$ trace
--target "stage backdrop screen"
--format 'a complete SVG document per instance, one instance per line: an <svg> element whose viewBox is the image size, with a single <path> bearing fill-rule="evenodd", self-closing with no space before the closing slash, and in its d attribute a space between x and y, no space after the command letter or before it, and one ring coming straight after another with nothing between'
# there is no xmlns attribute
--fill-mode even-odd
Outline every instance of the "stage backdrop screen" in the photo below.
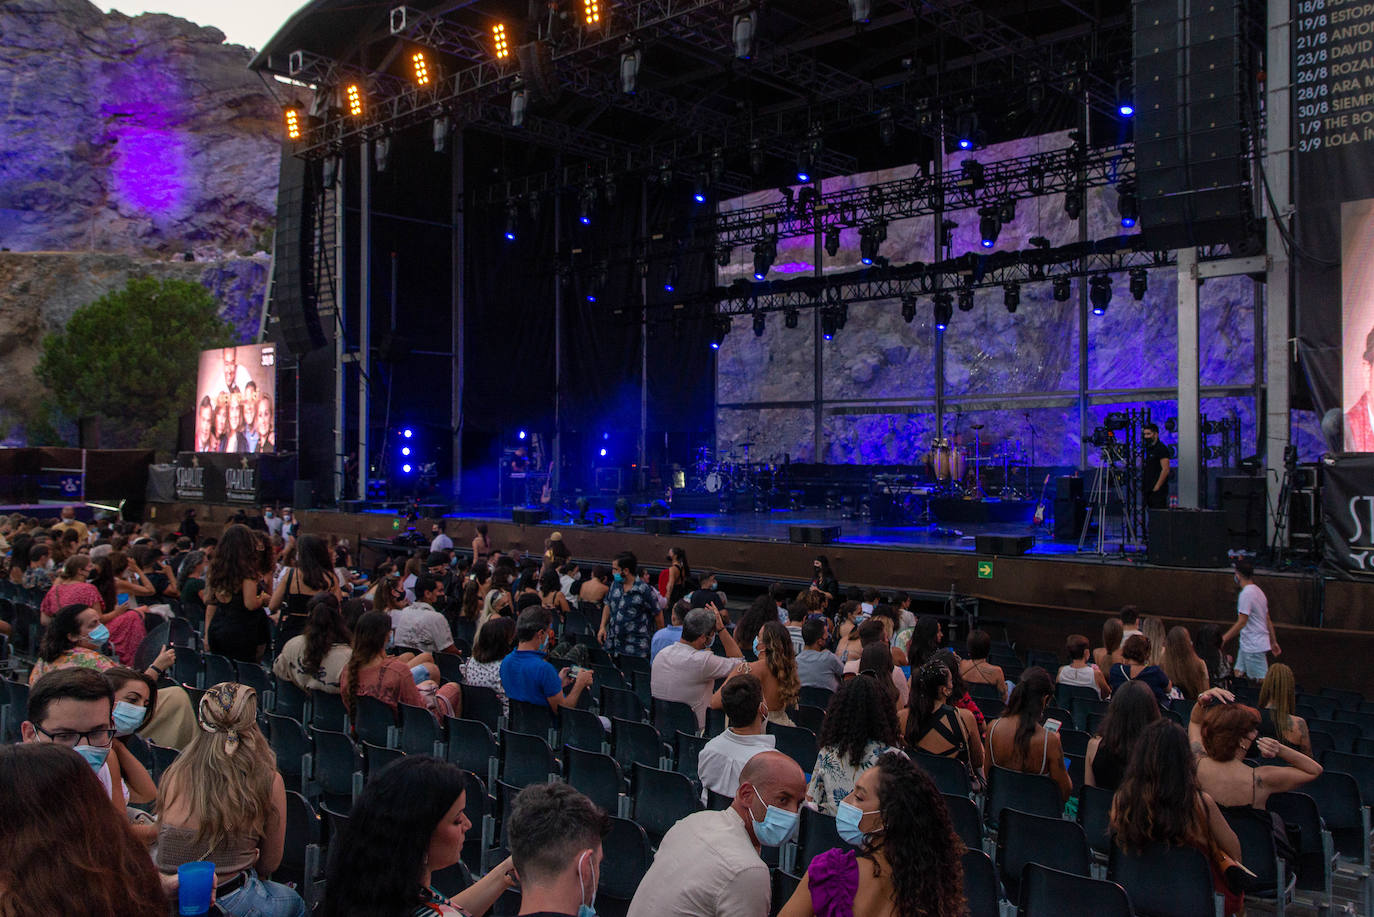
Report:
<svg viewBox="0 0 1374 917"><path fill-rule="evenodd" d="M1348 452L1374 452L1374 381L1374 253L1374 199L1344 202L1341 206L1341 293L1343 320L1343 408L1345 416L1344 450Z"/></svg>
<svg viewBox="0 0 1374 917"><path fill-rule="evenodd" d="M216 452L271 453L275 451L275 350L272 344L256 344L203 351L200 356L197 388L195 452Z"/></svg>

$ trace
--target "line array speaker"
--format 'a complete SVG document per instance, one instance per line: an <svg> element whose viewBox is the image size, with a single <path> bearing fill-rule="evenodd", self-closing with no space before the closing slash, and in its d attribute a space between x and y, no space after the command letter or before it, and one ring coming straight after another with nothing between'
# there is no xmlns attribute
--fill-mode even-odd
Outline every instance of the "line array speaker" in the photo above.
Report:
<svg viewBox="0 0 1374 917"><path fill-rule="evenodd" d="M313 281L315 183L311 181L312 170L320 169L319 163L309 163L292 155L284 154L281 161L278 196L278 226L275 238L275 267L271 307L273 316L277 319L282 342L292 354L300 356L324 346L325 338L319 316Z"/></svg>

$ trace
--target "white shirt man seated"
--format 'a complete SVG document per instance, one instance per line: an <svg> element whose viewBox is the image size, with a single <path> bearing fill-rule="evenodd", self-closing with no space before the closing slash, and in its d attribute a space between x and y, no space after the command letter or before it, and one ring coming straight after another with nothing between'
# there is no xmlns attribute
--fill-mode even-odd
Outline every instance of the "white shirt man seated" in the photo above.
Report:
<svg viewBox="0 0 1374 917"><path fill-rule="evenodd" d="M651 867L641 881L629 908L628 917L766 917L770 911L770 873L759 854L761 846L779 847L795 835L806 787L805 777L797 763L778 751L763 751L751 758L742 770L731 808L719 811L707 810L694 813L678 821L665 835Z"/></svg>
<svg viewBox="0 0 1374 917"><path fill-rule="evenodd" d="M698 754L698 772L703 788L703 804L708 801L707 790L726 796L732 795L739 784L740 774L745 766L757 753L776 749L776 737L765 733L766 706L764 702L761 683L754 675L746 673L731 679L721 689L722 706L727 718L727 729L709 741Z"/></svg>
<svg viewBox="0 0 1374 917"><path fill-rule="evenodd" d="M697 718L698 729L704 728L706 708L711 705L719 706L719 702L713 700L714 683L717 678L728 678L748 671L748 666L714 605L691 610L684 621L681 640L661 650L651 662L651 693L654 698L685 703L691 706ZM718 634L726 653L726 657L717 656L707 648Z"/></svg>
<svg viewBox="0 0 1374 917"><path fill-rule="evenodd" d="M432 603L437 600L442 588L437 579L429 574L421 574L416 581L417 600L404 608L391 610L390 615L392 620L394 645L412 648L420 652L436 653L443 652L457 653L450 626L444 616L433 608Z"/></svg>

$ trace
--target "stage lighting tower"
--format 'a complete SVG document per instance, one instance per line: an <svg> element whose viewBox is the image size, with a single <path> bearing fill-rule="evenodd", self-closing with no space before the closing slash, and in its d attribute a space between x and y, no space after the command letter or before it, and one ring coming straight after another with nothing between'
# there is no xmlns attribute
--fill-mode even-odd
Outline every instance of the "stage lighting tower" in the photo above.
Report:
<svg viewBox="0 0 1374 917"><path fill-rule="evenodd" d="M1146 268L1134 268L1130 271L1128 288L1130 293L1136 301L1141 301L1148 289L1148 274Z"/></svg>
<svg viewBox="0 0 1374 917"><path fill-rule="evenodd" d="M935 294L932 298L934 323L936 330L943 332L947 329L948 325L952 318L953 312L949 294L943 292Z"/></svg>
<svg viewBox="0 0 1374 917"><path fill-rule="evenodd" d="M986 249L990 249L995 246L1001 227L997 208L993 206L987 206L980 209L979 229L981 246Z"/></svg>
<svg viewBox="0 0 1374 917"><path fill-rule="evenodd" d="M1100 274L1092 277L1089 282L1089 295L1093 314L1099 316L1104 315L1111 300L1113 294L1110 278L1106 275Z"/></svg>

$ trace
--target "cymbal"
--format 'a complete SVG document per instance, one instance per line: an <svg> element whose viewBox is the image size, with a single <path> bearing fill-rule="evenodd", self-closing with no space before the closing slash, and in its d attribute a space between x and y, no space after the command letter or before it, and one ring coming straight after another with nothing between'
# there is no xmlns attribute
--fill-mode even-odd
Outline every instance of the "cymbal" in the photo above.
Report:
<svg viewBox="0 0 1374 917"><path fill-rule="evenodd" d="M740 442L733 444L738 448L750 448L755 444L751 441L746 442Z"/></svg>
<svg viewBox="0 0 1374 917"><path fill-rule="evenodd" d="M971 424L971 429L976 430L981 430L986 426L983 424Z"/></svg>

